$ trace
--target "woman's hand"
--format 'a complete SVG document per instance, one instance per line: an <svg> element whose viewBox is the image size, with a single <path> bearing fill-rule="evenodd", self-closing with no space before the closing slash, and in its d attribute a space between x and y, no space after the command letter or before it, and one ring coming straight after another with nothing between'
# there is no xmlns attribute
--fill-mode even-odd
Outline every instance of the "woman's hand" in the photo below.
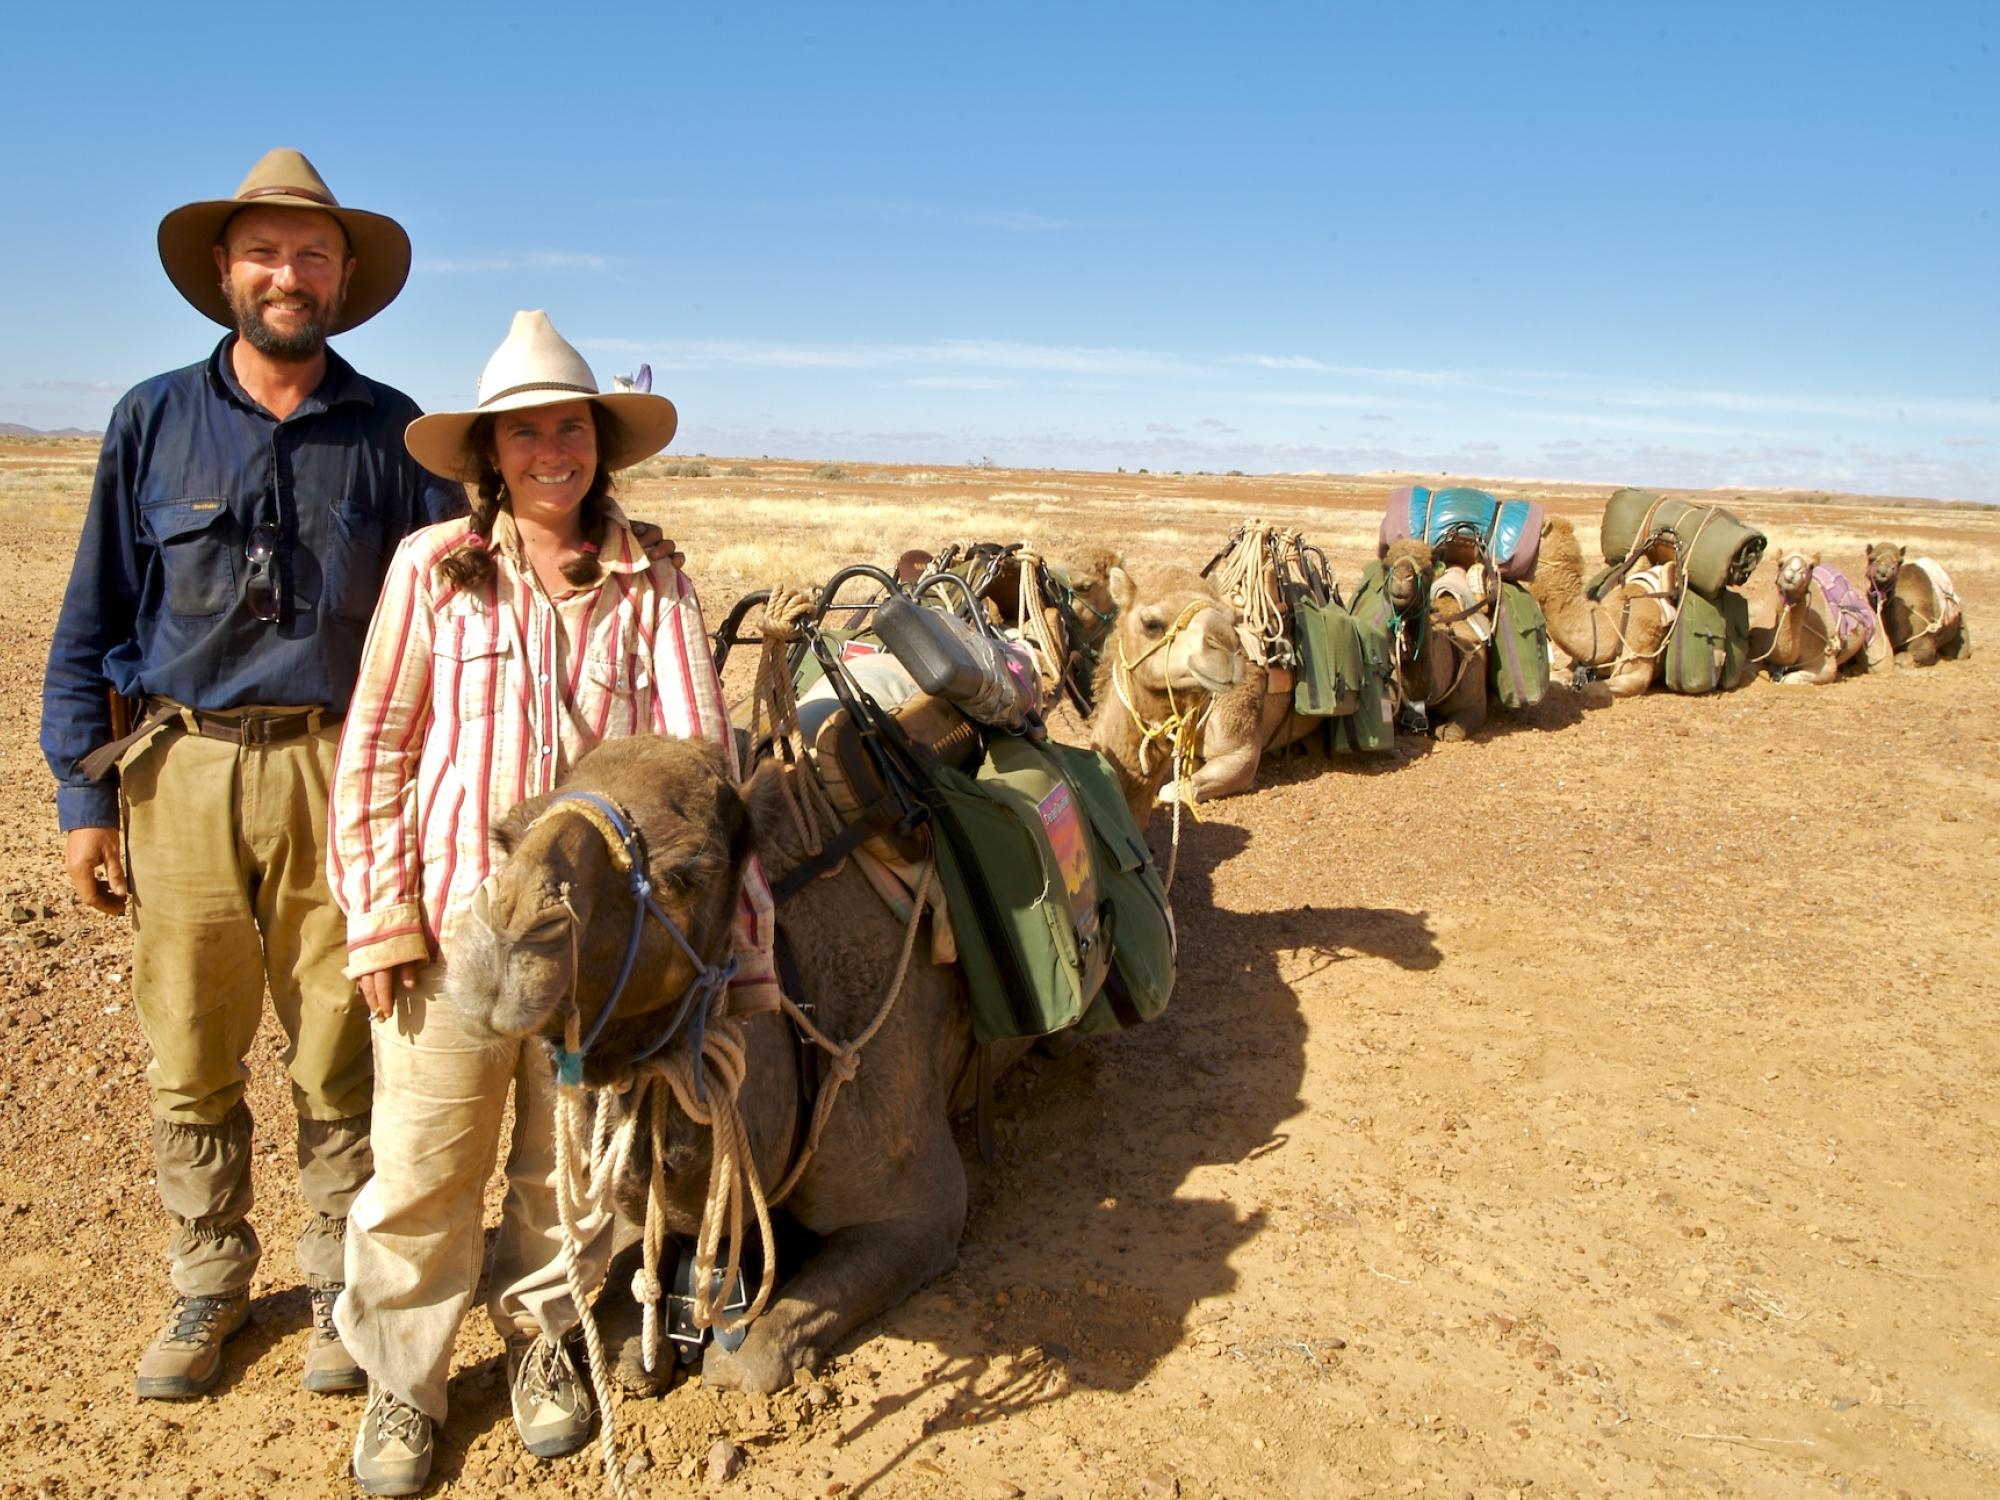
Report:
<svg viewBox="0 0 2000 1500"><path fill-rule="evenodd" d="M410 961L359 974L355 979L371 1016L376 1020L387 1020L393 1015L397 989L406 993L414 990L421 964Z"/></svg>

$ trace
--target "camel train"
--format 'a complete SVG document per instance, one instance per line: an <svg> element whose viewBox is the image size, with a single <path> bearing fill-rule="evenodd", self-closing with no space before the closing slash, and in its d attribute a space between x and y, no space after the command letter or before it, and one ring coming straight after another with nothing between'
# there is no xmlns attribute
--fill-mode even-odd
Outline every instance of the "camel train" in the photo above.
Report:
<svg viewBox="0 0 2000 1500"><path fill-rule="evenodd" d="M617 1490L610 1383L657 1394L688 1366L721 1387L773 1392L956 1259L968 1188L951 1121L972 1109L984 1150L991 1081L1040 1041L1140 1025L1166 1005L1173 986L1172 857L1161 875L1144 831L1162 802L1181 807L1250 790L1265 756L1319 736L1334 756L1394 752L1399 731L1451 741L1543 696L1553 667L1606 682L1612 697L1735 690L1763 667L1785 682L1830 682L1845 663L1968 656L1964 611L1942 568L1886 542L1868 548L1865 596L1809 552L1785 551L1755 624L1744 590L1766 539L1726 510L1632 490L1612 496L1594 577L1571 522L1479 491L1408 488L1390 497L1373 561L1344 598L1322 553L1296 531L1247 522L1203 568L1128 569L1111 553L1058 564L1021 544L965 544L905 553L894 572L858 565L818 591L769 590L741 600L717 632L717 661L754 638L762 652L738 734L750 770L737 785L712 746L662 739L613 740L583 758L565 787L519 806L497 834L507 853L452 976L452 1002L491 1035L549 1037L562 1083L557 1131L566 1233L602 1188L634 1233L588 1329L604 1413L606 1477ZM732 1015L724 972L701 957L724 950L739 866L755 855L777 894L782 1008ZM1084 747L1060 745L1045 723L1064 704L1083 721ZM802 1257L775 1229L778 1212L811 1239ZM858 575L873 584L867 601L843 602L840 585Z"/></svg>

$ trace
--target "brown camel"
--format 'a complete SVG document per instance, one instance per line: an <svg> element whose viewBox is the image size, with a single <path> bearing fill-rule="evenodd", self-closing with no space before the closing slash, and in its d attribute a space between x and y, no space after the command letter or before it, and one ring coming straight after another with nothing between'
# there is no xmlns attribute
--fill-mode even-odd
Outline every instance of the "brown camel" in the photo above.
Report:
<svg viewBox="0 0 2000 1500"><path fill-rule="evenodd" d="M1662 647L1673 618L1667 602L1653 589L1620 583L1603 601L1592 600L1585 592L1583 558L1571 521L1563 516L1550 516L1544 523L1536 572L1524 585L1541 606L1554 644L1578 667L1606 670L1607 687L1613 697L1639 696L1654 682L1661 669Z"/></svg>
<svg viewBox="0 0 2000 1500"><path fill-rule="evenodd" d="M1958 597L1943 569L1929 558L1907 560L1904 546L1878 542L1867 547L1865 572L1868 578L1868 595L1895 653L1907 652L1915 666L1929 667L1942 658L1961 659L1971 656L1969 634Z"/></svg>
<svg viewBox="0 0 2000 1500"><path fill-rule="evenodd" d="M1413 536L1393 543L1382 557L1395 601L1398 575L1418 577L1424 586L1424 628L1402 633L1401 661L1406 699L1414 711L1420 706L1437 739L1448 742L1463 740L1483 726L1487 715L1487 664L1491 625L1484 594L1470 570L1460 567L1436 569L1431 547Z"/></svg>
<svg viewBox="0 0 2000 1500"><path fill-rule="evenodd" d="M1823 685L1834 681L1843 665L1853 662L1866 666L1887 644L1883 631L1864 627L1855 615L1839 610L1830 595L1818 555L1795 549L1778 555L1774 597L1764 623L1753 623L1750 644L1753 662L1766 662L1780 682L1789 685ZM1849 588L1842 579L1835 586Z"/></svg>
<svg viewBox="0 0 2000 1500"><path fill-rule="evenodd" d="M1265 529L1254 526L1238 532L1231 542L1255 551L1254 557L1238 553L1248 565L1215 572L1218 591L1243 617L1263 621L1273 639L1247 639L1243 679L1231 690L1217 695L1202 729L1199 752L1202 764L1188 786L1195 802L1211 801L1251 790L1264 753L1282 750L1324 731L1326 719L1296 711L1293 670L1264 661L1277 643L1292 636L1291 612L1281 595L1278 577L1265 552ZM1168 786L1162 797L1171 801L1175 790ZM1259 597L1246 597L1254 589Z"/></svg>
<svg viewBox="0 0 2000 1500"><path fill-rule="evenodd" d="M858 1083L838 1093L819 1142L782 1210L820 1244L772 1298L735 1352L710 1344L701 1363L705 1383L764 1392L780 1389L849 1332L954 1263L966 1213L966 1179L949 1124L949 1100L972 1047L969 1012L956 969L929 964L921 942L895 1006L860 1056ZM571 994L586 1025L604 1005L630 930L633 897L597 825L542 796L517 807L498 832L510 855L489 888L486 922L472 924L450 964L451 1001L475 1023L500 1036L558 1036ZM565 789L592 789L614 802L642 832L654 895L700 954L725 953L738 869L754 848L775 883L806 857L779 785L787 769L766 761L740 792L729 784L719 754L705 743L646 737L609 741L580 760ZM780 920L822 1032L838 1040L861 1034L887 995L905 934L858 866L848 861L834 875L808 882L782 906ZM799 1046L786 1015L774 1011L710 1025L740 1045L745 1083L735 1097L760 1182L774 1188L784 1175L802 1128ZM626 1083L635 1059L686 990L693 968L660 923L645 922L630 987L583 1069L598 1106L622 1124L635 1096L601 1086ZM691 1242L700 1231L716 1137L675 1104L668 1108L663 1149L665 1230ZM643 1127L615 1191L620 1214L642 1223L654 1148ZM688 1064L690 1043L683 1033L665 1050L659 1065ZM723 1088L711 1070L707 1092Z"/></svg>
<svg viewBox="0 0 2000 1500"><path fill-rule="evenodd" d="M1247 677L1244 647L1236 629L1236 613L1199 574L1185 568L1165 567L1138 578L1115 565L1106 579L1116 611L1112 635L1100 661L1095 689L1096 708L1089 722L1089 744L1113 764L1135 819L1143 828L1155 801L1173 801L1170 784L1182 768L1175 765L1199 746L1200 722L1212 702L1240 687ZM1199 801L1212 766L1204 766L1191 779L1188 790Z"/></svg>

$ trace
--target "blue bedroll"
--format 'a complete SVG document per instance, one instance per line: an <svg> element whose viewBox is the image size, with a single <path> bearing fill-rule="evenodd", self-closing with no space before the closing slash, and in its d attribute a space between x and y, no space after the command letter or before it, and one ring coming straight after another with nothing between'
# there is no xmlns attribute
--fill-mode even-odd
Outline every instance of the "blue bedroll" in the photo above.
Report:
<svg viewBox="0 0 2000 1500"><path fill-rule="evenodd" d="M1506 581L1518 583L1534 577L1543 522L1542 506L1534 501L1501 501L1489 493L1469 487L1453 487L1434 491L1424 486L1406 486L1391 493L1378 537L1378 558L1395 540L1417 535L1435 548L1453 530L1474 535Z"/></svg>

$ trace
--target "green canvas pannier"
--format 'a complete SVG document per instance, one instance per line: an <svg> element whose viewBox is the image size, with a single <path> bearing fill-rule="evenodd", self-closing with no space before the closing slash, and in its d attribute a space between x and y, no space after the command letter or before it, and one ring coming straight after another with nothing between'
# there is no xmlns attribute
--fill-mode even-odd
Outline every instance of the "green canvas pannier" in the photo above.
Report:
<svg viewBox="0 0 2000 1500"><path fill-rule="evenodd" d="M1501 583L1492 640L1488 653L1489 686L1502 705L1513 710L1541 702L1549 683L1549 656L1546 621L1538 602L1521 585Z"/></svg>
<svg viewBox="0 0 2000 1500"><path fill-rule="evenodd" d="M1094 841L1097 877L1113 960L1102 989L1077 1026L1088 1035L1120 1029L1154 1018L1167 1006L1176 980L1176 941L1167 892L1140 828L1133 819L1113 770L1099 753L1050 743L1046 748L1064 770L1080 798Z"/></svg>
<svg viewBox="0 0 2000 1500"><path fill-rule="evenodd" d="M1038 1036L1080 1024L1086 1031L1112 1030L1156 1015L1168 1001L1174 982L1172 930L1163 887L1113 774L1095 753L995 732L976 775L936 767L926 800L932 811L933 845L972 1006L975 1036L981 1042Z"/></svg>
<svg viewBox="0 0 2000 1500"><path fill-rule="evenodd" d="M1368 564L1348 611L1364 660L1358 705L1352 714L1327 720L1327 742L1330 753L1341 754L1393 751L1395 742L1393 718L1396 711L1394 613L1387 596L1385 573L1379 561Z"/></svg>
<svg viewBox="0 0 2000 1500"><path fill-rule="evenodd" d="M1297 655L1293 707L1303 715L1322 717L1351 715L1359 708L1365 669L1365 653L1354 618L1336 605L1321 606L1301 599L1293 609L1293 641Z"/></svg>
<svg viewBox="0 0 2000 1500"><path fill-rule="evenodd" d="M1741 686L1748 661L1749 601L1737 591L1725 590L1713 601L1690 589L1685 592L1668 639L1664 660L1665 685L1677 693L1696 695Z"/></svg>

